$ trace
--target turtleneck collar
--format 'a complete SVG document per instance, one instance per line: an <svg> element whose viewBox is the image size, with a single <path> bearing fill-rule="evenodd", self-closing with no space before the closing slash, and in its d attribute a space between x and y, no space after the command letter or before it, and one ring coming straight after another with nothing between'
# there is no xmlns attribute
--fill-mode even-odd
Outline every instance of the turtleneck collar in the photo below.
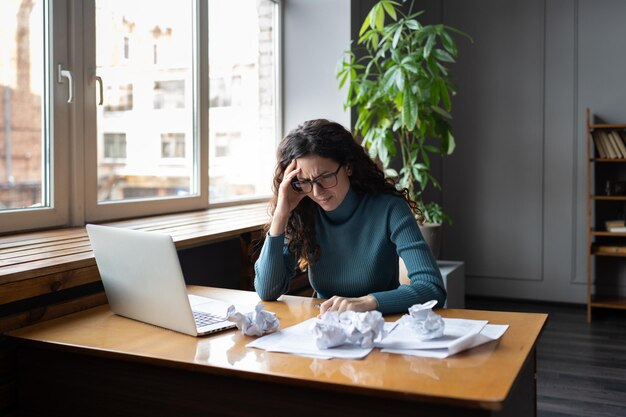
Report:
<svg viewBox="0 0 626 417"><path fill-rule="evenodd" d="M334 223L340 223L344 222L350 218L355 211L360 201L359 195L350 187L344 199L340 205L335 210L329 211L325 211L320 208L320 210L328 219Z"/></svg>

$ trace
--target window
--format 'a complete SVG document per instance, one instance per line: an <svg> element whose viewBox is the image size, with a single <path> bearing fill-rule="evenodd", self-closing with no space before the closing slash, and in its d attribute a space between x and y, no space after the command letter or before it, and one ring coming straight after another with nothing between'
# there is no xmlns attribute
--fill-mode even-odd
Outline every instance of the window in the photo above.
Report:
<svg viewBox="0 0 626 417"><path fill-rule="evenodd" d="M124 42L124 46L123 51L124 51L123 55L124 59L129 59L130 57L130 44L129 37L126 36L123 38Z"/></svg>
<svg viewBox="0 0 626 417"><path fill-rule="evenodd" d="M65 224L68 219L68 198L63 186L67 181L67 166L63 152L52 152L56 148L62 149L67 143L69 115L67 109L52 110L52 101L54 96L67 100L67 88L58 83L48 83L53 75L60 75L54 66L67 63L67 49L63 47L62 38L68 34L63 26L57 29L58 38L51 38L50 33L53 17L63 11L64 5L62 1L52 3L44 0L21 1L17 0L0 1L0 15L2 19L0 26L0 116L0 230L5 231ZM52 173L51 166L58 168Z"/></svg>
<svg viewBox="0 0 626 417"><path fill-rule="evenodd" d="M126 159L126 133L104 133L104 159Z"/></svg>
<svg viewBox="0 0 626 417"><path fill-rule="evenodd" d="M46 204L44 197L46 182L42 161L46 138L42 129L43 93L44 72L41 61L30 54L30 45L34 44L40 51L44 49L44 28L34 19L43 17L43 1L27 2L0 2L0 16L14 15L16 20L8 20L8 25L0 25L0 44L8 46L5 56L0 56L0 210L33 207L40 207Z"/></svg>
<svg viewBox="0 0 626 417"><path fill-rule="evenodd" d="M185 158L185 137L184 133L166 133L161 135L161 158Z"/></svg>
<svg viewBox="0 0 626 417"><path fill-rule="evenodd" d="M174 80L172 81L155 81L153 89L154 91L154 109L160 109L185 108L185 80Z"/></svg>
<svg viewBox="0 0 626 417"><path fill-rule="evenodd" d="M0 34L0 151L0 229L4 231L48 227L204 208L218 204L269 197L275 148L278 138L278 40L279 4L277 0L161 0L141 1L113 0L2 0ZM241 165L255 168L240 170Z"/></svg>
<svg viewBox="0 0 626 417"><path fill-rule="evenodd" d="M104 103L105 101L104 110L105 112L124 111L128 111L133 109L133 84L124 84L122 85L107 85L105 94Z"/></svg>
<svg viewBox="0 0 626 417"><path fill-rule="evenodd" d="M248 0L210 0L209 5L209 79L210 90L209 131L210 149L214 150L209 156L209 197L211 202L216 202L269 195L275 156L274 151L278 130L276 121L277 43L276 34L277 10L272 0L259 1L254 8ZM256 169L241 170L242 166Z"/></svg>

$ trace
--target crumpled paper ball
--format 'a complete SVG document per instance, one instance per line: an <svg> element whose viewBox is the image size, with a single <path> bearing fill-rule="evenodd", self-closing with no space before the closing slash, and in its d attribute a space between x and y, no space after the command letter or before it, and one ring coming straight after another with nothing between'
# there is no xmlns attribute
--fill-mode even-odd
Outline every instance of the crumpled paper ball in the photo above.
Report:
<svg viewBox="0 0 626 417"><path fill-rule="evenodd" d="M408 309L409 314L401 317L399 324L410 328L422 340L427 340L437 338L443 336L445 324L441 316L431 310L436 304L437 300L432 300L423 304L415 304Z"/></svg>
<svg viewBox="0 0 626 417"><path fill-rule="evenodd" d="M228 309L227 314L227 319L236 324L237 328L241 330L244 335L251 336L259 336L274 331L279 328L280 324L279 320L273 312L264 311L264 304L257 304L254 311L243 314L236 311L234 306L231 305Z"/></svg>
<svg viewBox="0 0 626 417"><path fill-rule="evenodd" d="M360 312L348 311L340 313L333 311L325 313L321 318L317 319L313 327L316 338L316 344L319 349L327 349L345 344L359 345L362 348L372 348L376 339L382 340L386 335L384 328L384 320L381 313L377 311Z"/></svg>

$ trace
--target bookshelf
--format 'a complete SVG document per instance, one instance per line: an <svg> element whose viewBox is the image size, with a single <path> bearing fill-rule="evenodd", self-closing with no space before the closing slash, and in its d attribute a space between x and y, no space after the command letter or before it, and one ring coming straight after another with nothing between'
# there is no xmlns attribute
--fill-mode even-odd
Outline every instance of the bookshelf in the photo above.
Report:
<svg viewBox="0 0 626 417"><path fill-rule="evenodd" d="M598 286L609 287L614 286L617 291L620 269L626 270L626 227L620 227L620 221L626 220L626 124L604 123L592 115L590 109L587 109L586 133L587 141L587 299L587 321L591 322L593 308L616 309L626 309L626 296L599 293ZM607 229L608 221L618 223ZM592 284L596 286L596 291L592 295Z"/></svg>

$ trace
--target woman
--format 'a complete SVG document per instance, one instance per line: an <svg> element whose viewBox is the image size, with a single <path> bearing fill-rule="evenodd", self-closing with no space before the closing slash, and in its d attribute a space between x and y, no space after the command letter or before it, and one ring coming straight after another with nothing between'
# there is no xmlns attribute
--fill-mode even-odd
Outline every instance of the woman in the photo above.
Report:
<svg viewBox="0 0 626 417"><path fill-rule="evenodd" d="M320 298L329 298L320 306L320 315L327 311L367 311L376 309L384 314L404 312L412 305L436 299L442 307L447 295L435 260L422 237L412 211L416 210L416 203L408 198L406 190L398 191L347 130L337 123L321 119L307 121L292 131L281 141L277 153L278 161L273 182L274 196L270 204L271 220L267 228L268 233L255 268L255 288L262 300L274 300L287 292L290 280L295 274L297 264L302 270L307 269L311 285ZM403 258L409 273L410 285L399 285L399 256Z"/></svg>

